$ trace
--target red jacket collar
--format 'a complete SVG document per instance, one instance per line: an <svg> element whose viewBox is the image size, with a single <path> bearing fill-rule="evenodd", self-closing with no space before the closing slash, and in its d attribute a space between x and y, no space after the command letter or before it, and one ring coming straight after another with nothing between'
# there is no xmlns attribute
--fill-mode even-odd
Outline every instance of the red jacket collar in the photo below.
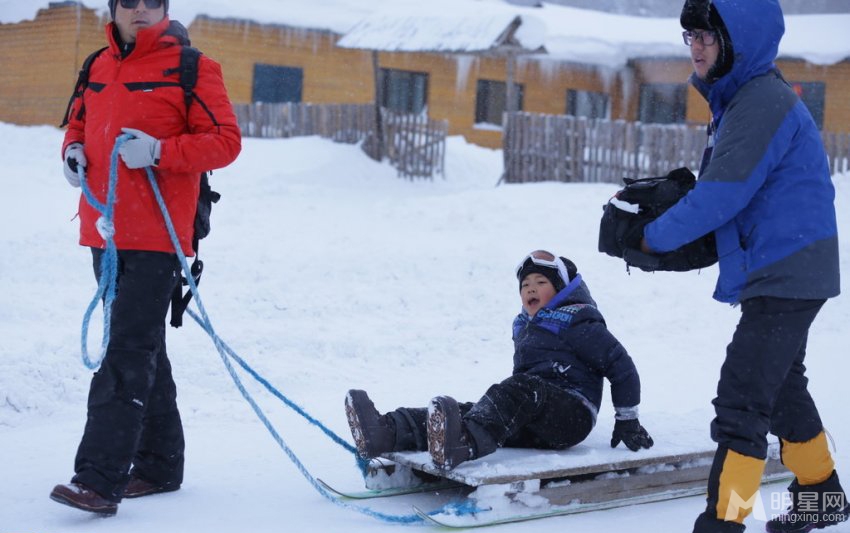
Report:
<svg viewBox="0 0 850 533"><path fill-rule="evenodd" d="M134 49L131 55L135 54L139 54L143 55L158 48L179 44L174 36L164 35L170 24L170 20L167 15L163 20L152 26L138 31ZM110 50L113 54L121 56L121 47L116 39L117 29L114 22L111 22L106 25L106 34L108 41Z"/></svg>

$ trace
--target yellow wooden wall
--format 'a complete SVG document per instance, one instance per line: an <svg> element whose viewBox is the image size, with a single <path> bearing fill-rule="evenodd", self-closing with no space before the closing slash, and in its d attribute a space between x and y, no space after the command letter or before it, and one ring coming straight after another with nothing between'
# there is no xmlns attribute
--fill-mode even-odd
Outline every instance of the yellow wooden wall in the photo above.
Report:
<svg viewBox="0 0 850 533"><path fill-rule="evenodd" d="M36 19L15 24L0 24L0 117L0 121L27 125L38 124L59 124L73 88L80 65L89 53L105 45L103 30L104 21L92 10L70 6L66 7L39 10Z"/></svg>
<svg viewBox="0 0 850 533"><path fill-rule="evenodd" d="M340 36L329 31L311 30L281 26L263 25L247 21L225 21L200 17L188 26L193 44L222 65L229 95L235 103L251 103L254 64L259 63L303 68L304 74L303 100L307 103L364 103L372 101L373 95L371 56L367 52L342 49L335 46L335 42Z"/></svg>
<svg viewBox="0 0 850 533"><path fill-rule="evenodd" d="M434 119L448 119L450 126L450 134L461 134L471 142L484 146L501 147L501 132L493 129L476 127L474 123L475 115L477 80L505 81L508 75L505 58L428 54L395 54L381 53L380 58L381 67L429 73L429 92L428 96L429 116ZM577 89L611 93L612 116L619 119L623 116L619 104L622 100L618 76L608 76L614 80L606 82L606 77L599 71L578 65L560 65L553 68L550 60L520 58L515 69L515 82L524 86L523 111L562 114L566 112L566 89Z"/></svg>
<svg viewBox="0 0 850 533"><path fill-rule="evenodd" d="M784 60L776 62L786 80L792 83L797 82L825 82L825 89L824 130L834 132L850 133L850 61L845 61L835 65L825 66L813 65L803 61Z"/></svg>
<svg viewBox="0 0 850 533"><path fill-rule="evenodd" d="M687 59L671 58L648 58L646 59L633 60L630 64L634 72L633 85L633 97L629 100L627 116L637 118L638 112L641 85L649 83L678 83L685 84L693 71L690 63ZM689 87L687 95L686 121L692 123L705 123L710 119L705 100L693 87Z"/></svg>
<svg viewBox="0 0 850 533"><path fill-rule="evenodd" d="M194 45L221 63L230 97L236 103L251 102L254 64L261 63L302 68L304 73L303 101L313 103L371 103L374 93L371 51L341 49L334 45L340 35L327 31L258 24L254 22L199 17L188 26ZM93 10L70 4L39 11L35 20L0 26L0 121L22 124L59 124L80 65L88 53L105 45L104 20ZM608 92L612 118L632 120L636 117L641 83L685 83L691 71L689 60L676 58L633 59L627 68L613 70L555 61L544 56L540 58L520 57L515 72L516 82L524 85L524 111L558 114L565 113L567 89ZM476 127L474 122L477 79L506 80L506 64L503 58L483 56L413 53L379 53L380 67L428 73L428 111L431 118L449 120L451 134L462 134L471 142L490 147L501 147L501 131ZM826 83L825 130L850 133L850 60L831 66L814 66L801 61L778 61L788 81L821 81ZM709 118L706 103L692 88L688 91L687 121L704 124Z"/></svg>

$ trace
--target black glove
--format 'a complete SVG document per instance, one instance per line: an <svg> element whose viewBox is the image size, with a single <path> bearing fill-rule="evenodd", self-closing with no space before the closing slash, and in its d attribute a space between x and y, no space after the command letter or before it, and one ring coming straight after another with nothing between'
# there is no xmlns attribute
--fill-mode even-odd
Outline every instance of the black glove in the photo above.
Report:
<svg viewBox="0 0 850 533"><path fill-rule="evenodd" d="M642 427L637 419L631 419L629 420L616 420L614 429L612 434L611 447L614 448L622 441L630 451L637 451L642 448L651 448L654 443L647 431Z"/></svg>
<svg viewBox="0 0 850 533"><path fill-rule="evenodd" d="M80 187L80 179L78 174L78 170L81 165L84 169L87 164L83 144L79 143L70 143L65 150L64 174L70 185L74 187Z"/></svg>

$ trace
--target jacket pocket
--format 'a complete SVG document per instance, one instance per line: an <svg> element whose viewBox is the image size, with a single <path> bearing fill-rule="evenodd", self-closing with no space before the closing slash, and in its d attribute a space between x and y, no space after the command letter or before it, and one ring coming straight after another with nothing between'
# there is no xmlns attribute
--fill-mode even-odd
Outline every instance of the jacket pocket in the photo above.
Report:
<svg viewBox="0 0 850 533"><path fill-rule="evenodd" d="M151 92L157 89L167 87L180 87L179 83L168 81L163 81L159 82L138 82L126 83L124 84L127 89L132 92Z"/></svg>

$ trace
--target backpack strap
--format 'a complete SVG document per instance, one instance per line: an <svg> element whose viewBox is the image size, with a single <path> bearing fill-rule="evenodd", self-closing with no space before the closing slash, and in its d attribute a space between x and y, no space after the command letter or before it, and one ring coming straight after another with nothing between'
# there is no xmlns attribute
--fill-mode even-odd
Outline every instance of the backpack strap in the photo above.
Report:
<svg viewBox="0 0 850 533"><path fill-rule="evenodd" d="M197 100L217 127L218 124L214 116L194 91L198 77L201 52L196 48L189 46L187 42L181 46L179 65L175 68L165 70L163 74L167 76L177 73L179 77L179 82L184 94L184 100L187 116L193 100ZM183 315L193 295L190 289L183 295L183 287L188 285L187 279L181 276L181 284L175 287L171 300L171 313L170 326L177 328L181 327L183 322ZM189 271L197 287L200 282L201 275L203 271L203 262L199 257L199 237L195 226L192 241L192 247L195 253L195 257ZM208 189L209 187L205 172L201 177L201 189L199 194L203 194L204 183Z"/></svg>
<svg viewBox="0 0 850 533"><path fill-rule="evenodd" d="M171 297L171 312L170 325L175 328L181 327L183 323L183 315L193 296L192 290L188 290L184 296L182 287L190 285L185 277L181 276L181 283L176 286ZM193 247L195 250L195 258L190 268L191 274L197 288L200 283L201 275L203 271L203 262L199 258L197 250L197 239L193 237Z"/></svg>
<svg viewBox="0 0 850 533"><path fill-rule="evenodd" d="M199 64L201 52L198 49L184 44L181 48L179 63L177 67L164 70L162 74L166 77L176 73L179 74L179 84L183 90L184 94L184 100L187 111L193 99L197 98L194 93L194 89L197 83Z"/></svg>
<svg viewBox="0 0 850 533"><path fill-rule="evenodd" d="M183 46L181 50L179 80L179 82L184 92L184 99L187 109L191 104L194 94L194 89L197 83L199 64L201 52L196 48L189 46Z"/></svg>
<svg viewBox="0 0 850 533"><path fill-rule="evenodd" d="M179 65L175 68L167 69L162 73L167 76L177 73L179 76L179 83L184 93L184 101L188 116L188 111L194 99L198 102L210 118L213 124L218 127L220 125L214 115L208 107L197 95L193 90L196 86L199 72L199 64L202 53L196 48L184 44L181 48L180 60Z"/></svg>
<svg viewBox="0 0 850 533"><path fill-rule="evenodd" d="M200 283L201 277L204 268L204 264L199 255L199 241L208 235L210 231L209 223L212 205L220 200L220 194L210 188L208 176L212 171L201 173L199 193L193 229L192 247L195 253L195 257L190 269L190 273L197 287ZM194 294L190 290L183 294L183 287L189 285L188 280L181 275L181 284L176 286L171 298L171 313L170 326L177 328L181 327L183 322L182 317Z"/></svg>
<svg viewBox="0 0 850 533"><path fill-rule="evenodd" d="M103 47L90 54L84 61L79 72L77 81L76 81L73 92L70 98L65 112L63 118L63 123L58 127L62 128L69 124L72 106L75 99L82 97L89 83L89 78L91 66L94 61L101 53L105 51L109 47ZM77 115L78 120L84 117L85 109L82 105Z"/></svg>

